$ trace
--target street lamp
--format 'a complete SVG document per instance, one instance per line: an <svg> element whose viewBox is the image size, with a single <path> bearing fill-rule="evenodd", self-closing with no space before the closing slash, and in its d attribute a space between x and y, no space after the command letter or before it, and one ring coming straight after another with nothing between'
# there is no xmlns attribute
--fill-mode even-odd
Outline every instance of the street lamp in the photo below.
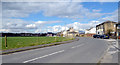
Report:
<svg viewBox="0 0 120 65"><path fill-rule="evenodd" d="M116 34L117 38L117 44L116 44L119 48L119 42L118 44L119 40L119 34L120 28L120 24L119 23L115 26L117 27L116 31L118 32L116 32L117 36Z"/></svg>

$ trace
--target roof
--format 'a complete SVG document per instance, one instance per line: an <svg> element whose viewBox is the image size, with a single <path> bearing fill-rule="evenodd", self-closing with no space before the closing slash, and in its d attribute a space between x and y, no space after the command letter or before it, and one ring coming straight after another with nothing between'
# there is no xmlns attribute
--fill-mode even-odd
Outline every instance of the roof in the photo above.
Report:
<svg viewBox="0 0 120 65"><path fill-rule="evenodd" d="M96 27L100 25L102 25L106 23L116 23L118 22L111 21L107 21L105 22L104 22L100 24L96 25Z"/></svg>
<svg viewBox="0 0 120 65"><path fill-rule="evenodd" d="M95 27L90 27L92 28L86 29L88 31L92 29L93 28Z"/></svg>

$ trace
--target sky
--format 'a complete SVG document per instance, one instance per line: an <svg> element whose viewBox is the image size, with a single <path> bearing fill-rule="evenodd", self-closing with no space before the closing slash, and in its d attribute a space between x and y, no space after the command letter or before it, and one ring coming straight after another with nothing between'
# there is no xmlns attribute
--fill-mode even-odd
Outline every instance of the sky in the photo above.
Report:
<svg viewBox="0 0 120 65"><path fill-rule="evenodd" d="M91 28L89 27L94 27L99 24L103 22L108 21L108 20L117 22L118 20L118 2L73 2L69 1L71 2L2 2L2 29L1 27L0 32L25 33L39 33L54 32L58 32L69 29L71 27L73 27L75 30L84 31L87 29Z"/></svg>

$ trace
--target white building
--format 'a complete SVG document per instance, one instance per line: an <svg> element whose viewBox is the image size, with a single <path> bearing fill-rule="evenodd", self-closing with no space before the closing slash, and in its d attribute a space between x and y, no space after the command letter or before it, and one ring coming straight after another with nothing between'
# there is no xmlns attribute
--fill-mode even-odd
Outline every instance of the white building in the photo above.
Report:
<svg viewBox="0 0 120 65"><path fill-rule="evenodd" d="M115 35L116 33L116 24L118 23L111 21L106 21L100 24L96 25L96 34L101 35L105 34L109 34L109 32L113 34L111 35ZM110 30L111 30L111 31L110 32Z"/></svg>
<svg viewBox="0 0 120 65"><path fill-rule="evenodd" d="M69 29L65 31L66 30L62 31L63 37L68 36L78 36L79 35L79 31L74 29L73 28L73 27Z"/></svg>
<svg viewBox="0 0 120 65"><path fill-rule="evenodd" d="M63 33L63 37L67 36L67 31L64 30Z"/></svg>
<svg viewBox="0 0 120 65"><path fill-rule="evenodd" d="M96 28L92 27L90 29L86 29L85 32L85 34L96 34Z"/></svg>

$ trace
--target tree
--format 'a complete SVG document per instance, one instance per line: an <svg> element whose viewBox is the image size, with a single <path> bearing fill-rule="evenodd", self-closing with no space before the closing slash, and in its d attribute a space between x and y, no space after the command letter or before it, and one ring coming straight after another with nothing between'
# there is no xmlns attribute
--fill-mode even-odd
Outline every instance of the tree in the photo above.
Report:
<svg viewBox="0 0 120 65"><path fill-rule="evenodd" d="M107 33L110 37L112 34L113 33L110 33L114 31L112 29L108 29L107 32Z"/></svg>

